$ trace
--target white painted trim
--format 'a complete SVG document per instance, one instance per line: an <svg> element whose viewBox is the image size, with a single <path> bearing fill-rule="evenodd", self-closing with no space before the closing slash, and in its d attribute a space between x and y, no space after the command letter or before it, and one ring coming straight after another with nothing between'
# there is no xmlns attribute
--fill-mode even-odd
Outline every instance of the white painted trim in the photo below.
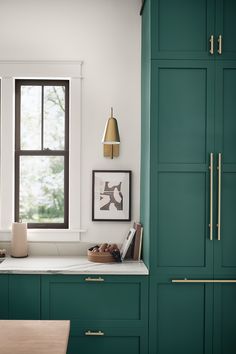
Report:
<svg viewBox="0 0 236 354"><path fill-rule="evenodd" d="M80 204L81 180L81 137L82 105L81 92L82 70L83 61L0 61L0 75L2 84L1 93L1 139L0 162L0 231L0 241L10 241L10 226L14 218L14 110L14 84L16 78L53 79L70 79L70 120L69 139L70 145L69 166L69 229L58 230L52 229L44 230L32 229L28 230L28 235L29 241L36 242L47 242L51 241L70 242L75 242L80 240L80 233L85 231L81 229L80 222L80 215L81 211Z"/></svg>
<svg viewBox="0 0 236 354"><path fill-rule="evenodd" d="M80 242L80 234L82 233L86 233L86 230L78 229L79 230L55 229L28 229L27 232L27 236L28 242L34 242L38 243L43 242ZM7 242L11 241L11 230L7 229L9 230L1 230L0 233L0 242Z"/></svg>

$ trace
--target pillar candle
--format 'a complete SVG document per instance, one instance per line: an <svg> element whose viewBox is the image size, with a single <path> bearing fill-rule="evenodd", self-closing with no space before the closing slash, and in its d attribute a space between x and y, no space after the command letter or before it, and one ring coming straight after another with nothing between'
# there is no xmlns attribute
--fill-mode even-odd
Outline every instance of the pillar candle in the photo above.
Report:
<svg viewBox="0 0 236 354"><path fill-rule="evenodd" d="M28 255L27 233L27 223L18 223L16 222L12 224L12 230L11 249L11 256L14 257L18 258L27 257Z"/></svg>

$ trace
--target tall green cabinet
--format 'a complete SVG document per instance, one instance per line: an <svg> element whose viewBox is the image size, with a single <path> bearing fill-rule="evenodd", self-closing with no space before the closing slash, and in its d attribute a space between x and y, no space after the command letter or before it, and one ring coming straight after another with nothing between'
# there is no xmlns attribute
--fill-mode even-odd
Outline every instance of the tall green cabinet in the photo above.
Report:
<svg viewBox="0 0 236 354"><path fill-rule="evenodd" d="M145 232L144 257L150 268L150 331L149 354L236 354L236 338L235 334L236 322L236 0L146 0L142 15L142 147L141 190L141 217Z"/></svg>

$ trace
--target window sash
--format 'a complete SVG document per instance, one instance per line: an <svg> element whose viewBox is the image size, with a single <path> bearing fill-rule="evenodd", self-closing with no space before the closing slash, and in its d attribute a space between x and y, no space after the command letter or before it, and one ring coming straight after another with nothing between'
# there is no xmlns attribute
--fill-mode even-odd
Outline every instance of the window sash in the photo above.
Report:
<svg viewBox="0 0 236 354"><path fill-rule="evenodd" d="M19 216L20 182L20 156L64 156L64 223L28 223L28 228L62 229L69 228L69 154L69 80L16 80L15 87L15 222L20 222ZM41 150L20 150L21 144L20 138L21 136L21 86L27 86L25 85L36 86L42 86L42 92L44 86L65 86L65 136L64 140L65 148L64 150L59 150L43 149L43 145L41 145ZM41 132L43 137L43 125L42 123ZM43 120L43 109L42 111L42 122Z"/></svg>

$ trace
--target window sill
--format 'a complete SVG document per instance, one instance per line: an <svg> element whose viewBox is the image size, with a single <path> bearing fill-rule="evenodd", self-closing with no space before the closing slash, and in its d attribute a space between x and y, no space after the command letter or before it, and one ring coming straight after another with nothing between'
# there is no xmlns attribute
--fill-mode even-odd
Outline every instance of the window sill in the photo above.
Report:
<svg viewBox="0 0 236 354"><path fill-rule="evenodd" d="M80 240L80 234L86 232L86 230L82 229L28 229L27 234L28 238L27 236L29 242L38 242L36 243L44 242L42 243L49 242L79 242ZM9 242L11 239L11 230L0 230L0 242Z"/></svg>

